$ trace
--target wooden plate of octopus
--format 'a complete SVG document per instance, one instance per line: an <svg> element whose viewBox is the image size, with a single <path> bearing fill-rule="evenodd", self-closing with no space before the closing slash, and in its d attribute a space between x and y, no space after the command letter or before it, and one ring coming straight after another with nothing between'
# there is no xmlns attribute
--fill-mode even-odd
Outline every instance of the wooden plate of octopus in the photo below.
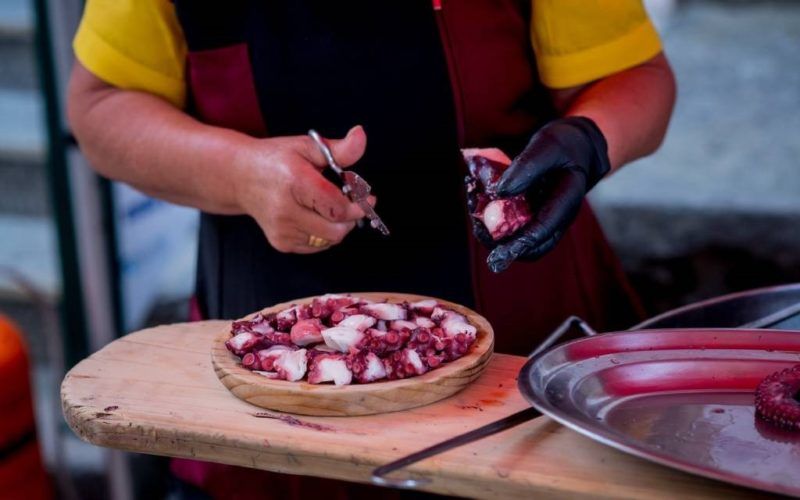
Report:
<svg viewBox="0 0 800 500"><path fill-rule="evenodd" d="M451 396L480 376L492 355L494 340L493 330L486 319L466 307L439 299L409 294L369 292L310 297L272 306L234 322L215 340L211 353L213 366L220 380L236 397L262 408L299 414L321 416L356 416L398 411L432 403Z"/></svg>

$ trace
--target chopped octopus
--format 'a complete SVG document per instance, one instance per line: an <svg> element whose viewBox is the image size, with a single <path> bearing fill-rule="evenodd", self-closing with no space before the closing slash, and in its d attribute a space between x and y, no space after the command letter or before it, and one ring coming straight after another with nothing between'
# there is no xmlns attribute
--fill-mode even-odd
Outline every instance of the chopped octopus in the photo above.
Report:
<svg viewBox="0 0 800 500"><path fill-rule="evenodd" d="M272 379L295 381L304 380L312 384L332 383L336 385L360 384L418 376L465 355L477 337L477 328L468 321L467 317L431 299L410 303L375 302L354 296L329 294L313 299L310 304L294 305L277 313L256 315L233 323L230 337L225 343L228 350L240 358L243 367Z"/></svg>
<svg viewBox="0 0 800 500"><path fill-rule="evenodd" d="M800 431L800 364L794 366L772 374L765 378L757 387L755 399L756 414L762 419L772 424L789 430Z"/></svg>
<svg viewBox="0 0 800 500"><path fill-rule="evenodd" d="M467 183L467 190L478 200L470 216L482 222L492 239L496 241L504 239L512 235L528 224L532 218L528 203L524 194L503 198L499 197L496 192L496 185L504 171L510 163L510 159L501 151L494 149L467 149L462 152L469 171Z"/></svg>

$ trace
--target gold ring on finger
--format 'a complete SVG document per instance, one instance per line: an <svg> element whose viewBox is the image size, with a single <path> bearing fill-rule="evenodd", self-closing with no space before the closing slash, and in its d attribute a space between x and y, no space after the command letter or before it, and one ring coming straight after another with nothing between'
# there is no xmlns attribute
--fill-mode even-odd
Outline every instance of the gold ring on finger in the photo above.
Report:
<svg viewBox="0 0 800 500"><path fill-rule="evenodd" d="M308 246L316 248L322 248L327 246L331 243L329 241L323 238L313 235L309 235L308 242Z"/></svg>

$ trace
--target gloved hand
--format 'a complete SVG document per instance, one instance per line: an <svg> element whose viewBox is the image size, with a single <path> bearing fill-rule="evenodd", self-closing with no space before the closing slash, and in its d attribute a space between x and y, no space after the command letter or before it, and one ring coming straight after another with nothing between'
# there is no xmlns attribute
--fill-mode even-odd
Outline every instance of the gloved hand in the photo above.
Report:
<svg viewBox="0 0 800 500"><path fill-rule="evenodd" d="M491 271L498 273L508 268L513 261L519 258L535 261L554 247L574 220L586 194L610 169L606 139L593 121L584 117L569 117L553 121L544 126L535 134L521 154L515 158L497 183L497 194L503 198L526 192L534 219L511 240L496 246L487 259Z"/></svg>

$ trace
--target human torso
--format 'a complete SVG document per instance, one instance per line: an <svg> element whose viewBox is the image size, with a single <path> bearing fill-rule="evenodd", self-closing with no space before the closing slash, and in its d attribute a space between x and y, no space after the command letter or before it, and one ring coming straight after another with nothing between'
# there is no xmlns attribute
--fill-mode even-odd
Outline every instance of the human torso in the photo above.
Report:
<svg viewBox="0 0 800 500"><path fill-rule="evenodd" d="M271 248L253 220L247 217L203 216L200 264L200 290L209 316L236 317L268 304L331 291L392 290L432 295L467 304L473 304L472 275L462 181L464 174L459 147L502 144L511 149L519 147L536 126L546 104L537 94L524 12L513 2L476 2L477 8L441 12L428 0L404 2L351 2L346 5L321 1L235 2L224 13L194 1L175 2L190 48L189 64L195 113L207 121L236 126L237 116L219 116L218 101L240 89L215 87L214 74L236 74L236 68L215 68L208 65L231 65L232 57L213 58L215 51L237 47L246 51L265 136L303 135L312 127L331 138L343 135L352 125L363 124L368 134L367 152L354 168L370 182L378 199L378 210L393 233L389 239L367 229L354 230L341 245L315 255L282 254ZM494 25L486 17L494 10L498 15ZM259 135L250 124L240 128Z"/></svg>

